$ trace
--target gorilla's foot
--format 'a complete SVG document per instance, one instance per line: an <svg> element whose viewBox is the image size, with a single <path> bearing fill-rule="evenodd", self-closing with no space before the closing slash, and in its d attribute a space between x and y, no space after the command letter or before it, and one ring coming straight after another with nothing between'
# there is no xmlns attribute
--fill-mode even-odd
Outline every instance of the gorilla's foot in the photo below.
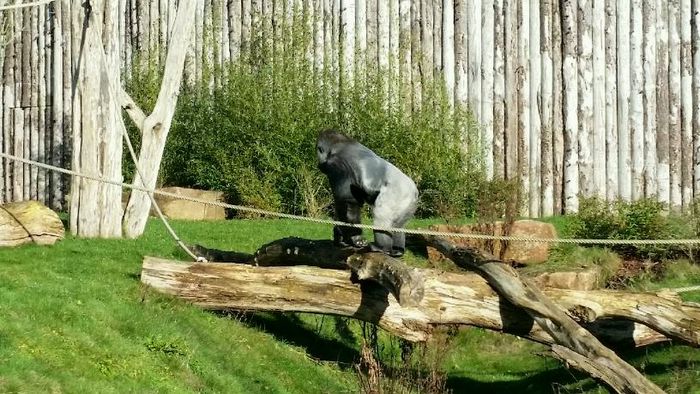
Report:
<svg viewBox="0 0 700 394"><path fill-rule="evenodd" d="M368 243L366 239L361 235L351 236L351 240L352 246L353 246L357 248L364 248L368 246Z"/></svg>
<svg viewBox="0 0 700 394"><path fill-rule="evenodd" d="M403 256L405 251L403 248L392 248L392 250L387 254L390 256L395 258L399 258Z"/></svg>

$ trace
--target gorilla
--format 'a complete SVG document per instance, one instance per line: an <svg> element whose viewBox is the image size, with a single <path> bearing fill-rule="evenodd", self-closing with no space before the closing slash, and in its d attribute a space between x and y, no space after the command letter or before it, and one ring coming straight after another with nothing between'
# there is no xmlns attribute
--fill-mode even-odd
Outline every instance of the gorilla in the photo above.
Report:
<svg viewBox="0 0 700 394"><path fill-rule="evenodd" d="M371 150L353 139L333 129L325 129L318 134L317 145L318 167L328 178L334 198L335 219L349 223L360 223L360 211L365 202L372 206L373 225L385 227L402 227L413 215L417 207L418 191L413 180L392 164L379 156ZM403 255L405 248L405 234L374 230L374 243L369 245L372 251L380 251L395 257ZM340 246L366 247L367 243L362 236L362 229L348 226L334 226L333 241Z"/></svg>

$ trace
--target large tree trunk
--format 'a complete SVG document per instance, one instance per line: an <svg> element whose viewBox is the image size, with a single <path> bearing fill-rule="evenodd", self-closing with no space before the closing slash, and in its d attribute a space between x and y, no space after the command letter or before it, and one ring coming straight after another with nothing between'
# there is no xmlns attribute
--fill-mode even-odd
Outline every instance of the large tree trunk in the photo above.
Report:
<svg viewBox="0 0 700 394"><path fill-rule="evenodd" d="M196 2L185 1L179 4L168 51L162 84L154 110L144 121L140 127L142 131L142 139L141 148L137 165L140 171L134 175L133 185L150 189L155 188L158 172L178 97L183 73L185 55L194 20ZM138 237L143 233L150 209L151 200L145 192L134 190L131 194L126 210L123 223L124 235L130 238Z"/></svg>

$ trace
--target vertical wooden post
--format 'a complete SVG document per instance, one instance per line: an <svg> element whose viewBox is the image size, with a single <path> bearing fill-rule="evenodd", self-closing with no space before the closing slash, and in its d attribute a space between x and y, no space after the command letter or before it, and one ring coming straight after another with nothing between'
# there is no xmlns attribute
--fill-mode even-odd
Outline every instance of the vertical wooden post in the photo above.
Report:
<svg viewBox="0 0 700 394"><path fill-rule="evenodd" d="M341 77L340 86L344 88L352 86L354 81L355 65L355 0L341 0L339 33L341 46L340 48L342 59L340 66L340 71Z"/></svg>
<svg viewBox="0 0 700 394"><path fill-rule="evenodd" d="M62 1L57 1L52 4L54 16L52 34L53 38L51 58L52 66L52 74L51 79L53 96L52 97L52 114L53 120L49 151L49 164L60 167L62 167L62 157L64 110L64 102L63 98L64 88L64 76L63 63L64 55L63 18L63 12ZM50 198L49 203L52 209L62 210L61 198L62 200L61 177L60 173L54 171L49 174L49 191Z"/></svg>
<svg viewBox="0 0 700 394"><path fill-rule="evenodd" d="M435 30L434 19L434 11L433 7L436 2L432 2L419 0L418 5L421 17L418 22L421 32L420 36L421 46L420 50L422 59L414 59L414 63L420 61L420 77L424 91L429 86L433 87L434 79L433 71L434 67L434 34Z"/></svg>
<svg viewBox="0 0 700 394"><path fill-rule="evenodd" d="M504 0L494 0L494 21L493 26L494 48L494 76L493 109L493 177L496 179L505 179L506 175L505 140L506 130L505 125L506 115L505 76L506 72L505 23L505 7Z"/></svg>
<svg viewBox="0 0 700 394"><path fill-rule="evenodd" d="M454 8L455 5L454 0L442 0L442 61L444 80L448 102L454 106L455 84L455 53Z"/></svg>
<svg viewBox="0 0 700 394"><path fill-rule="evenodd" d="M649 198L658 196L657 177L656 137L657 133L656 126L657 122L656 117L656 87L657 83L656 70L656 6L655 1L645 1L643 8L643 47L644 99L643 103L644 123L644 190L644 196Z"/></svg>
<svg viewBox="0 0 700 394"><path fill-rule="evenodd" d="M592 151L593 147L593 93L592 84L593 80L592 59L592 13L591 0L579 0L578 6L578 122L579 178L581 195L585 197L592 197L594 192Z"/></svg>
<svg viewBox="0 0 700 394"><path fill-rule="evenodd" d="M681 131L682 163L681 167L682 179L681 185L682 203L683 208L690 208L693 201L693 127L692 74L691 19L692 21L691 6L691 0L681 0L680 10L681 32L680 52L681 57L680 61L681 73ZM700 128L694 132L700 133Z"/></svg>
<svg viewBox="0 0 700 394"><path fill-rule="evenodd" d="M672 208L680 208L682 204L682 195L681 186L682 180L681 113L681 71L680 58L681 54L680 47L680 5L679 0L668 0L669 66L669 140L670 150L669 154L670 170L670 203Z"/></svg>
<svg viewBox="0 0 700 394"><path fill-rule="evenodd" d="M398 102L401 94L400 67L399 57L400 37L399 4L399 0L384 0L389 2L389 62L390 96L389 103L393 104Z"/></svg>
<svg viewBox="0 0 700 394"><path fill-rule="evenodd" d="M408 20L410 24L409 33L407 37L406 49L409 59L407 66L409 93L406 102L410 104L412 100L414 110L421 108L423 100L422 93L422 89L424 84L421 73L421 68L422 60L426 58L426 54L422 52L423 44L421 33L421 22L424 16L421 13L420 0L412 0L410 3L410 11Z"/></svg>
<svg viewBox="0 0 700 394"><path fill-rule="evenodd" d="M554 210L555 214L563 214L564 178L564 126L563 103L563 90L564 84L563 80L562 27L562 23L560 3L558 1L552 5L552 48L553 54L552 58L553 68L553 95L552 99L553 105L552 137L553 157L553 176Z"/></svg>
<svg viewBox="0 0 700 394"><path fill-rule="evenodd" d="M542 160L541 153L541 118L540 114L541 108L541 87L542 81L541 70L542 62L541 57L540 0L530 0L529 8L530 18L526 23L530 23L529 32L529 59L530 83L527 88L529 92L530 130L529 141L524 142L529 145L529 213L531 217L541 217L541 200L542 196L541 181Z"/></svg>
<svg viewBox="0 0 700 394"><path fill-rule="evenodd" d="M592 4L591 22L592 52L592 113L593 117L592 130L592 163L594 195L604 200L606 196L606 127L605 108L606 88L605 81L606 75L605 48L605 23L606 19L605 10L605 0L591 0Z"/></svg>
<svg viewBox="0 0 700 394"><path fill-rule="evenodd" d="M467 29L467 6L468 0L454 0L454 47L455 87L455 106L463 106L468 104L469 91L468 88L468 52Z"/></svg>
<svg viewBox="0 0 700 394"><path fill-rule="evenodd" d="M542 0L540 3L539 12L541 20L539 27L536 31L540 36L540 45L538 49L541 53L541 103L540 107L541 117L541 137L539 142L541 149L541 214L545 217L554 215L553 170L553 143L552 132L553 110L553 93L554 83L552 49L553 45L560 44L552 42L552 12L553 0Z"/></svg>
<svg viewBox="0 0 700 394"><path fill-rule="evenodd" d="M618 122L618 171L619 197L624 200L630 200L632 196L631 179L631 168L632 164L630 152L631 148L630 117L630 97L631 91L630 76L632 71L630 68L630 10L629 3L619 3L617 10L617 68L618 96L617 118Z"/></svg>
<svg viewBox="0 0 700 394"><path fill-rule="evenodd" d="M493 1L482 1L482 19L479 23L478 29L481 29L482 47L482 67L483 79L481 87L480 107L481 125L481 139L485 174L488 180L493 179L494 173L494 160L493 156L494 132L494 123L493 119L494 115L494 6Z"/></svg>
<svg viewBox="0 0 700 394"><path fill-rule="evenodd" d="M242 1L232 0L228 0L228 11L229 39L230 60L234 61L238 61L241 51L242 15Z"/></svg>
<svg viewBox="0 0 700 394"><path fill-rule="evenodd" d="M668 8L666 0L656 0L657 13L656 17L657 23L656 33L657 37L656 53L657 59L656 63L657 67L656 104L656 127L657 135L656 140L657 172L657 181L658 201L666 204L670 204L670 198L669 127L668 119L670 110L669 103L669 69L668 46Z"/></svg>
<svg viewBox="0 0 700 394"><path fill-rule="evenodd" d="M355 0L355 60L355 70L356 78L363 80L366 76L366 71L367 29L367 0ZM315 52L311 60L315 65L316 59ZM315 27L315 17L313 20L313 24ZM316 10L314 6L314 16ZM310 30L313 32L314 27Z"/></svg>
<svg viewBox="0 0 700 394"><path fill-rule="evenodd" d="M505 50L504 54L505 64L505 88L504 92L505 98L504 160L505 168L505 175L506 179L519 179L520 175L518 171L519 154L518 149L518 103L517 74L519 69L518 52L518 2L513 0L505 0L504 12L505 32Z"/></svg>
<svg viewBox="0 0 700 394"><path fill-rule="evenodd" d="M617 43L616 22L617 4L617 0L605 0L605 29L604 33L605 47L605 126L606 154L606 197L609 202L614 201L618 195L618 152L617 107L617 89L616 66L617 55L616 51Z"/></svg>
<svg viewBox="0 0 700 394"><path fill-rule="evenodd" d="M644 175L644 120L643 91L644 87L643 60L643 0L632 0L631 5L632 8L631 29L630 35L631 69L630 116L632 171L632 183L631 185L632 199L637 200L643 197Z"/></svg>
<svg viewBox="0 0 700 394"><path fill-rule="evenodd" d="M481 34L482 14L482 0L471 0L466 2L466 18L462 21L462 25L465 26L467 46L467 70L468 102L470 110L474 115L477 122L483 126L481 112L481 107L480 103L481 99L482 71L482 38ZM481 134L476 132L477 138Z"/></svg>
<svg viewBox="0 0 700 394"><path fill-rule="evenodd" d="M692 0L692 18L691 35L693 63L693 90L692 94L693 106L693 138L694 160L694 194L695 198L700 197L700 0Z"/></svg>
<svg viewBox="0 0 700 394"><path fill-rule="evenodd" d="M517 137L518 159L518 172L523 194L527 203L523 208L526 216L529 211L530 197L529 193L530 189L530 145L531 124L530 111L530 65L529 61L530 35L530 5L529 1L523 1L519 3L518 24L518 34L517 55L518 63L517 82L518 118Z"/></svg>
<svg viewBox="0 0 700 394"><path fill-rule="evenodd" d="M399 69L400 87L401 85L400 93L402 100L407 106L403 110L411 111L412 78L412 50L413 43L411 35L411 24L412 20L415 16L412 11L412 0L399 0L399 7ZM420 78L417 74L415 77Z"/></svg>
<svg viewBox="0 0 700 394"><path fill-rule="evenodd" d="M563 78L564 94L563 99L564 121L564 199L563 208L566 213L576 212L578 208L579 178L578 161L579 142L578 135L578 113L577 56L578 47L577 42L578 33L577 10L574 0L563 0L562 9L562 24L561 28L563 44Z"/></svg>
<svg viewBox="0 0 700 394"><path fill-rule="evenodd" d="M48 61L47 62L46 27L46 11L47 5L36 6L37 16L37 57L34 61L38 70L36 75L38 87L36 115L37 113L36 128L37 126L36 160L43 163L47 162L45 153L47 134L47 126L50 125L50 118L47 123L47 105L47 98L51 98L50 81L46 74ZM46 178L46 170L33 166L37 169L36 186L36 192L37 198L41 203L46 203L47 199Z"/></svg>
<svg viewBox="0 0 700 394"><path fill-rule="evenodd" d="M7 33L12 39L7 42L4 48L1 48L4 61L2 67L2 96L1 110L2 116L0 120L2 124L2 142L0 149L9 154L13 154L14 110L16 95L16 81L15 83L16 58L15 43L17 38L14 34L14 28ZM2 166L2 188L3 202L14 201L13 190L13 165L12 161L3 159L0 163ZM16 27L17 21L15 17L17 13L10 11L6 11L5 17L9 19L11 24Z"/></svg>
<svg viewBox="0 0 700 394"><path fill-rule="evenodd" d="M443 14L442 4L443 6L443 0L439 0L432 2L433 10L433 61L432 59L433 67L433 80L437 83L441 83L443 80L443 52L442 48L443 26L442 22Z"/></svg>

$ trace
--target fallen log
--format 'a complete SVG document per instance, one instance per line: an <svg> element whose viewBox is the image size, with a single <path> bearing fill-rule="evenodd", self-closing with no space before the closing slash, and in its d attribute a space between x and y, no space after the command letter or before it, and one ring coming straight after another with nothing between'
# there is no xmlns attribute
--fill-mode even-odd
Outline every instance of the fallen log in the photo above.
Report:
<svg viewBox="0 0 700 394"><path fill-rule="evenodd" d="M265 267L280 266L309 265L323 268L344 270L349 269L356 275L355 280L371 280L383 286L393 294L401 306L412 306L420 302L423 294L423 279L416 269L409 267L400 260L389 257L381 253L373 253L366 249L347 247L342 248L336 247L331 240L311 240L294 237L288 237L271 242L260 247L254 254L250 254L212 249L199 245L191 246L193 252L209 261L238 263ZM348 257L361 252L365 259L349 264Z"/></svg>
<svg viewBox="0 0 700 394"><path fill-rule="evenodd" d="M211 310L229 310L307 312L351 317L376 324L391 333L410 341L426 341L435 325L468 325L516 335L545 344L554 344L554 340L525 313L504 300L478 274L444 272L428 269L417 269L417 273L423 278L423 297L417 305L403 308L384 287L351 280L352 271L322 269L310 266L266 267L221 263L188 263L151 257L145 257L140 280L155 290L176 296L203 308ZM613 320L625 304L633 310L639 306L635 300L644 299L642 307L653 309L655 295L635 293L616 291L592 291L582 292L547 288L543 292L564 309L568 311L598 337L615 347L638 347L671 340L664 335L641 324L625 320ZM700 307L683 305L678 300L675 320L684 320L688 325L700 326ZM590 321L593 315L580 313L580 309L595 311L596 321ZM670 312L664 308L658 312L661 317ZM700 346L700 342L696 341L691 345Z"/></svg>
<svg viewBox="0 0 700 394"><path fill-rule="evenodd" d="M545 331L554 339L553 352L569 364L582 369L593 376L603 381L617 392L624 393L664 393L661 389L604 345L593 335L580 325L559 306L525 278L521 278L513 268L495 257L465 246L458 247L443 238L432 236L425 237L427 243L449 258L459 267L479 272L498 293L515 306L521 308Z"/></svg>
<svg viewBox="0 0 700 394"><path fill-rule="evenodd" d="M15 246L27 243L34 243L42 245L52 244L59 240L64 238L64 226L57 214L43 204L37 201L23 201L0 205L0 247L7 246Z"/></svg>
<svg viewBox="0 0 700 394"><path fill-rule="evenodd" d="M698 306L682 304L679 299L646 294L631 295L632 299L625 300L622 292L579 292L574 295L564 290L540 290L526 279L522 279L512 267L498 259L468 247L457 247L443 238L421 237L416 244L432 246L460 267L475 271L484 278L472 283L478 291L465 284L468 275L431 272L407 267L403 262L384 255L350 248L337 249L328 241L312 241L295 238L288 238L265 245L253 255L234 254L202 248L211 257L229 257L235 262L272 268L258 268L221 264L193 264L185 268L180 264L150 258L144 261L142 281L161 291L179 296L208 309L266 310L311 312L347 316L374 323L397 335L415 342L427 339L433 326L445 324L466 324L507 332L550 345L553 355L601 380L618 392L662 392L659 388L601 343L599 339L637 346L672 339L699 346L697 329L700 318ZM326 268L350 268L353 274L302 266L289 268L281 266L310 264ZM367 282L356 284L354 278L371 280L382 285L373 287ZM641 305L640 300L650 303Z"/></svg>

